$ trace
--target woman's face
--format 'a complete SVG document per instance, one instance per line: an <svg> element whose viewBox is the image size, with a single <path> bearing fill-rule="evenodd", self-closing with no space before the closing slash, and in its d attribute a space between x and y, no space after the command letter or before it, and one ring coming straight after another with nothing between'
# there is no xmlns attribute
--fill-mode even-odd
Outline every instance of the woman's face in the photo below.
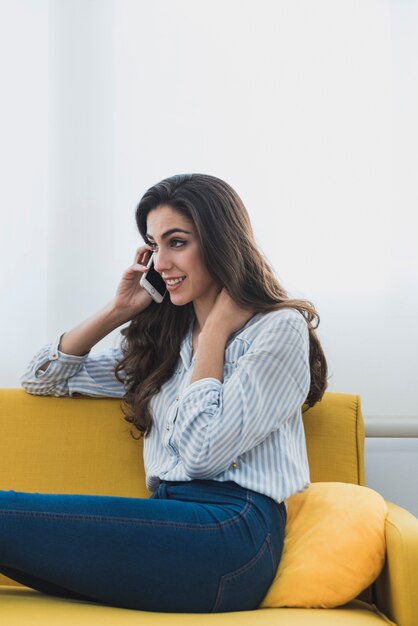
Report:
<svg viewBox="0 0 418 626"><path fill-rule="evenodd" d="M154 264L156 271L160 273L165 281L172 303L179 306L194 302L218 291L218 286L210 275L203 261L200 244L195 226L193 222L174 210L168 205L162 205L150 211L147 217L147 240L154 252Z"/></svg>

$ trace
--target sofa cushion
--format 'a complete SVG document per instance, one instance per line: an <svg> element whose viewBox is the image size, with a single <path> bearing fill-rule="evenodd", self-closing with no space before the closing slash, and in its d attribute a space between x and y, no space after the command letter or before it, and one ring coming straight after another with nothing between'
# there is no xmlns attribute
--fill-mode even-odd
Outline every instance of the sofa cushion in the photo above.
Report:
<svg viewBox="0 0 418 626"><path fill-rule="evenodd" d="M387 513L387 506L381 495L369 488L348 483L322 482L312 484L303 492L295 494L288 499L288 513L282 557L274 581L262 603L261 607L294 607L329 608L344 604L353 599L376 579L384 565L385 553L385 520Z"/></svg>
<svg viewBox="0 0 418 626"><path fill-rule="evenodd" d="M69 626L305 626L309 624L324 626L387 626L391 624L376 608L356 600L343 607L323 611L304 609L271 609L209 614L159 613L116 608L104 605L45 596L35 591L22 588L0 587L0 605L1 623L8 626Z"/></svg>

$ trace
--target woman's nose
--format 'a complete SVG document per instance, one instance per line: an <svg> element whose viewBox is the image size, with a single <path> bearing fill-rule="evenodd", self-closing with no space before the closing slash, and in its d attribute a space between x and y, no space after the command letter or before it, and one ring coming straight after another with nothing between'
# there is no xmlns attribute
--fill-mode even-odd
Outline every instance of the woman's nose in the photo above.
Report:
<svg viewBox="0 0 418 626"><path fill-rule="evenodd" d="M154 266L156 271L160 273L170 268L171 264L169 257L169 253L161 250L157 250L159 251L154 252Z"/></svg>

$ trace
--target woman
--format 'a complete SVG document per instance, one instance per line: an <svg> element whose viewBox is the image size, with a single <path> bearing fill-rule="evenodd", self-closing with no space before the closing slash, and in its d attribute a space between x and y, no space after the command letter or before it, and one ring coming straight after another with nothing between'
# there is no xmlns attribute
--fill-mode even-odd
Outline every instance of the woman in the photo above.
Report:
<svg viewBox="0 0 418 626"><path fill-rule="evenodd" d="M246 610L257 608L273 580L281 556L286 518L286 498L310 484L301 408L304 403L311 406L321 398L326 386L327 364L312 323L320 321L310 302L290 300L256 246L246 208L235 191L223 180L199 173L169 177L147 190L136 210L137 226L146 243L137 250L133 265L124 273L115 297L104 309L38 352L21 381L28 393L61 396L77 394L122 397L125 414L137 434L144 437L144 459L150 499L85 496L0 493L0 571L40 591L136 609L177 612L212 612ZM151 253L169 291L158 305L139 284ZM120 347L89 356L90 349L108 333L128 321Z"/></svg>

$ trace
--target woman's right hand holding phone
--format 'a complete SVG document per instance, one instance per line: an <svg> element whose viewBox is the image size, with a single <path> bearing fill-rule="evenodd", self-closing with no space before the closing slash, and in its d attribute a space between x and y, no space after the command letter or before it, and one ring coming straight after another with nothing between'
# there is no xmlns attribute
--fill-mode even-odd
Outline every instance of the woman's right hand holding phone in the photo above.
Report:
<svg viewBox="0 0 418 626"><path fill-rule="evenodd" d="M113 303L113 307L118 311L126 313L127 320L132 318L141 311L148 307L153 300L140 284L140 280L143 273L147 272L147 264L152 253L152 248L148 245L143 245L136 250L133 263L124 273L118 286L116 294Z"/></svg>
<svg viewBox="0 0 418 626"><path fill-rule="evenodd" d="M61 336L58 349L67 354L78 356L86 356L91 348L107 335L121 325L131 320L141 311L148 307L152 300L151 296L146 292L140 284L141 275L146 272L149 259L152 252L150 245L143 245L137 249L134 259L134 263L125 271L119 284L114 298L101 310L71 330ZM41 369L47 370L49 361L42 365Z"/></svg>

